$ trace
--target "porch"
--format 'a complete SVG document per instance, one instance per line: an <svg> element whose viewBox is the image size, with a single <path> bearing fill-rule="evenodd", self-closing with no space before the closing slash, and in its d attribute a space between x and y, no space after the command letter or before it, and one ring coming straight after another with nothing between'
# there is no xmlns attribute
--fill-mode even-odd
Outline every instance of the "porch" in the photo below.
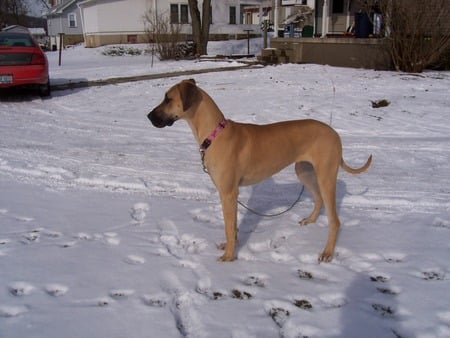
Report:
<svg viewBox="0 0 450 338"><path fill-rule="evenodd" d="M260 58L261 62L274 63L302 63L325 64L341 67L363 68L379 70L391 70L393 67L390 56L385 46L384 39L380 39L372 38L362 39L350 37L330 37L326 38L272 38L270 41L270 48L263 49Z"/></svg>

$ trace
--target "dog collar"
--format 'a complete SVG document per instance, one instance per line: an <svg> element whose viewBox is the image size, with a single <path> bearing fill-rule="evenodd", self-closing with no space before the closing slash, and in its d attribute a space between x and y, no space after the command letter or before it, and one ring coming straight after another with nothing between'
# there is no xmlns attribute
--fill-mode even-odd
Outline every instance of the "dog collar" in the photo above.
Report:
<svg viewBox="0 0 450 338"><path fill-rule="evenodd" d="M208 171L205 165L204 160L205 152L211 144L212 142L217 136L225 127L227 123L227 119L223 119L216 127L206 139L204 139L204 140L200 146L199 151L200 151L203 168L203 170L207 173L209 172Z"/></svg>
<svg viewBox="0 0 450 338"><path fill-rule="evenodd" d="M227 120L225 119L221 121L211 133L203 142L200 147L200 152L204 152L210 146L212 142L217 136L225 127L227 123Z"/></svg>

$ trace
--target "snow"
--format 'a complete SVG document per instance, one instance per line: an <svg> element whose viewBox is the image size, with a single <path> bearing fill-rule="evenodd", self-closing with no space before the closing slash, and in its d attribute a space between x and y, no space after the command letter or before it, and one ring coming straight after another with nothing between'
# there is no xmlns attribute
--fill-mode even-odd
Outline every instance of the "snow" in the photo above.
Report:
<svg viewBox="0 0 450 338"><path fill-rule="evenodd" d="M450 73L431 71L419 75L314 65L287 64L195 75L198 85L208 91L228 118L245 122L266 123L288 119L314 118L331 124L342 136L345 161L356 168L373 153L373 165L362 175L338 174L337 201L342 227L333 262L317 264L317 258L326 241L327 219L323 212L316 223L301 228L297 223L312 210L312 197L306 190L294 209L276 218L262 218L240 207L238 259L230 264L216 261L221 253L216 247L224 238L220 203L213 185L202 169L198 148L187 124L180 121L170 128L156 129L146 119L147 112L161 101L165 91L184 76L54 92L50 99L17 93L0 97L0 337L256 337L450 337L450 197L450 98ZM96 79L189 69L223 67L222 63L187 61L149 63L150 56L109 57L101 55L102 48L85 49L78 46L63 52L63 66L57 67L57 53L49 53L52 80ZM282 211L295 201L301 189L291 166L256 186L241 188L240 201L265 214ZM389 100L388 107L373 109L370 101ZM211 46L220 50L220 43Z"/></svg>

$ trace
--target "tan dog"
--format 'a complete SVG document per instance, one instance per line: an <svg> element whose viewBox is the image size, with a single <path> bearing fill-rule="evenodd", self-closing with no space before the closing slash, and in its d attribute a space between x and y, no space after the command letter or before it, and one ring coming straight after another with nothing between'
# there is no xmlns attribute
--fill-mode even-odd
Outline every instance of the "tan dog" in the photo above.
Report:
<svg viewBox="0 0 450 338"><path fill-rule="evenodd" d="M305 120L287 121L265 125L244 124L225 119L223 114L209 95L197 86L194 80L185 80L171 87L166 93L163 101L147 115L154 126L160 128L170 126L179 118L187 121L200 147L203 164L215 185L220 195L225 226L226 241L221 248L226 250L219 260L226 261L233 261L237 238L237 203L239 187L256 183L276 173L290 164L295 162L295 171L300 180L312 194L314 201L314 208L310 216L299 222L303 225L315 222L324 202L329 224L328 238L325 248L319 257L319 261L331 261L334 251L340 224L336 209L336 185L339 166L349 173L355 174L364 172L371 164L372 155L360 169L350 168L342 159L342 147L339 135L330 126L315 120Z"/></svg>

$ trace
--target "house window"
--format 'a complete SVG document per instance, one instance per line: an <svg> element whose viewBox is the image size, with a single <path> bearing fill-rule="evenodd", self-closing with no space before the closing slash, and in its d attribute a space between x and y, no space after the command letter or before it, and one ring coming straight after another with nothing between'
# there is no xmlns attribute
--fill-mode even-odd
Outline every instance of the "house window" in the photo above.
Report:
<svg viewBox="0 0 450 338"><path fill-rule="evenodd" d="M181 15L180 18L180 22L183 24L187 24L189 23L188 16L189 9L188 5L182 5L184 4L180 5L180 11Z"/></svg>
<svg viewBox="0 0 450 338"><path fill-rule="evenodd" d="M68 14L68 24L70 28L76 28L77 26L76 15L75 13L72 13Z"/></svg>
<svg viewBox="0 0 450 338"><path fill-rule="evenodd" d="M187 4L171 4L170 7L170 23L173 24L188 24L189 22L189 8Z"/></svg>
<svg viewBox="0 0 450 338"><path fill-rule="evenodd" d="M333 0L333 3L332 7L333 13L343 13L344 11L344 0Z"/></svg>
<svg viewBox="0 0 450 338"><path fill-rule="evenodd" d="M234 6L230 6L229 11L229 24L236 24L236 7Z"/></svg>
<svg viewBox="0 0 450 338"><path fill-rule="evenodd" d="M171 4L170 7L170 23L173 24L178 24L179 22L179 8L178 4Z"/></svg>

